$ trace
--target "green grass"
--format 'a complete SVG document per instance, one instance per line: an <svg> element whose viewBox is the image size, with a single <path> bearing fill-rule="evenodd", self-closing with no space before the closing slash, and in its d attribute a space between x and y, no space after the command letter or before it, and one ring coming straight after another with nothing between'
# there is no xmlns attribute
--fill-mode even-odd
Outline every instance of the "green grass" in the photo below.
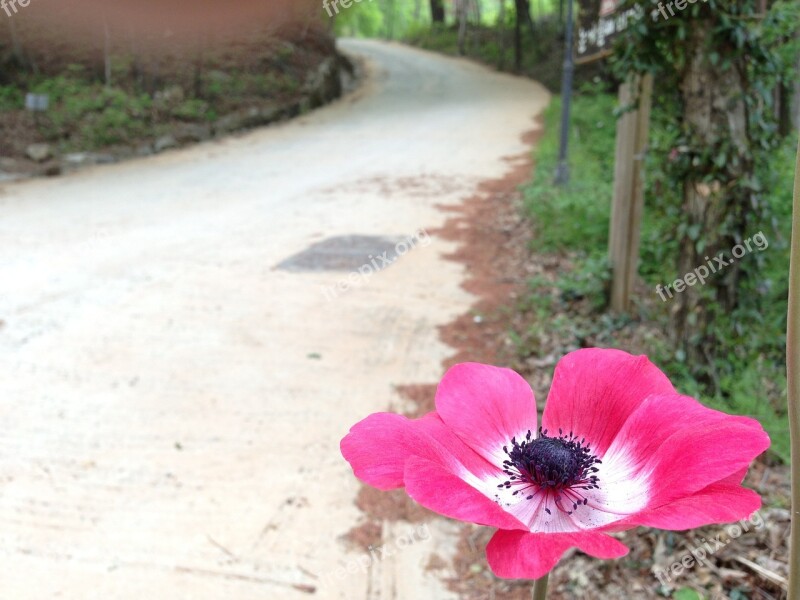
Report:
<svg viewBox="0 0 800 600"><path fill-rule="evenodd" d="M538 176L525 191L526 207L537 226L536 248L550 252L570 250L589 256L604 252L608 233L611 195L613 182L615 121L614 114L615 99L608 94L576 96L573 104L569 144L570 184L564 188L553 186L553 178L558 161L561 106L560 98L554 98L544 115L546 133L540 143L536 158Z"/></svg>
<svg viewBox="0 0 800 600"><path fill-rule="evenodd" d="M150 124L150 110L152 103L148 95L132 95L121 89L87 81L78 74L69 72L60 76L35 81L31 87L33 92L50 95L50 107L40 126L42 132L48 140L59 143L65 149L94 149L123 142L146 134Z"/></svg>
<svg viewBox="0 0 800 600"><path fill-rule="evenodd" d="M224 83L207 76L205 82L204 98L191 97L189 87L182 89L186 97L158 107L149 94L133 90L132 84L121 79L122 85L107 86L93 77L80 65L70 65L58 77L26 76L15 85L0 86L0 111L18 111L24 109L24 90L49 95L50 109L38 119L37 129L45 140L58 146L59 152L90 151L138 140L154 138L166 132L171 121L212 122L222 113L234 111L244 99L279 99L297 93L301 85L293 74L287 73L265 73L231 72Z"/></svg>
<svg viewBox="0 0 800 600"><path fill-rule="evenodd" d="M533 315L533 329L515 337L521 357L539 352L536 341L557 335L564 337L566 346L580 345L586 340L605 345L626 344L632 330L661 332L643 335L645 351L666 371L681 392L693 395L716 409L758 417L772 438L772 454L785 462L790 457L785 407L785 375L783 363L785 338L788 259L786 243L789 238L794 143L790 140L777 150L759 174L770 186L766 194L772 207L777 230L767 223L762 226L771 246L761 254L763 278L743 283L743 307L731 315L720 315L714 324L718 336L724 341L715 370L716 390L699 386L696 371L667 341L668 305L646 300L640 307L637 321L604 313L608 286L607 243L614 170L615 120L615 97L586 89L574 98L570 146L571 182L562 189L551 184L556 167L559 141L560 101L556 97L544 115L545 133L536 152L537 176L524 190L524 208L535 227L534 248L535 252L566 254L572 259L573 269L561 275L555 285L543 279L531 280L530 295L521 307ZM648 182L643 223L640 273L649 287L665 282L678 271L674 229L680 209L667 207L652 177ZM658 161L659 141L656 133L649 161ZM577 298L583 303L575 314L573 301ZM656 127L662 115L656 113L653 120Z"/></svg>
<svg viewBox="0 0 800 600"><path fill-rule="evenodd" d="M24 95L21 90L14 86L9 85L7 86L0 86L0 111L16 110L24 107Z"/></svg>

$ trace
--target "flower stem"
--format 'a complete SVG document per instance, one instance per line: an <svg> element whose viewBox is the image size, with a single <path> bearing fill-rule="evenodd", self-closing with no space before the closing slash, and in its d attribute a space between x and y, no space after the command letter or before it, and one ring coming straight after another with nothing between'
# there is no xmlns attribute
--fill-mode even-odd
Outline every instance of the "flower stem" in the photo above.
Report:
<svg viewBox="0 0 800 600"><path fill-rule="evenodd" d="M800 144L798 144L797 164L795 175L792 229L787 328L787 388L788 410L791 439L792 520L789 567L790 569L789 598L800 598Z"/></svg>
<svg viewBox="0 0 800 600"><path fill-rule="evenodd" d="M546 600L547 594L547 590L549 574L545 574L543 577L534 581L532 600Z"/></svg>

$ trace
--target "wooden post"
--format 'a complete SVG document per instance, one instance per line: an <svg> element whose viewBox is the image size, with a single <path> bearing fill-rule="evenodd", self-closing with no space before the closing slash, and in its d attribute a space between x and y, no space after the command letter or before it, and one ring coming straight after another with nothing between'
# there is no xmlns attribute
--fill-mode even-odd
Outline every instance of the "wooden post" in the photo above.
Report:
<svg viewBox="0 0 800 600"><path fill-rule="evenodd" d="M653 84L652 74L641 77L637 75L619 87L619 103L622 108L629 107L638 99L638 109L627 110L620 117L617 123L614 190L609 236L609 259L612 271L612 282L610 300L612 310L622 312L629 311L631 295L637 272L643 208L644 178L643 163L647 147Z"/></svg>
<svg viewBox="0 0 800 600"><path fill-rule="evenodd" d="M628 241L629 221L631 210L634 152L637 112L627 109L619 118L617 122L614 184L609 233L609 263L611 268L612 282L610 300L612 310L621 312L627 310L629 295L626 284L625 271L625 256L629 245ZM623 109L630 106L633 100L634 86L638 81L637 77L620 85L618 96L618 103Z"/></svg>

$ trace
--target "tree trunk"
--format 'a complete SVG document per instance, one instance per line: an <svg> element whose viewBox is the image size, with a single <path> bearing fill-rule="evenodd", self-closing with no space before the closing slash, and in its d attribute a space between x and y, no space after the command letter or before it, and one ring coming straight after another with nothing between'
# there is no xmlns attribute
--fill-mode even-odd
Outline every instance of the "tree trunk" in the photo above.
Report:
<svg viewBox="0 0 800 600"><path fill-rule="evenodd" d="M195 61L193 88L195 98L203 98L205 89L204 82L205 60L205 54L207 45L207 35L202 28L198 33Z"/></svg>
<svg viewBox="0 0 800 600"><path fill-rule="evenodd" d="M515 24L514 41L515 63L515 72L519 73L522 69L522 50L521 21L522 17L520 13L520 4L519 0L516 0L515 5Z"/></svg>
<svg viewBox="0 0 800 600"><path fill-rule="evenodd" d="M530 7L530 0L515 0L515 4L519 21L520 17L525 20L528 26L532 39L535 39L535 25L532 18Z"/></svg>
<svg viewBox="0 0 800 600"><path fill-rule="evenodd" d="M396 0L387 0L386 5L387 3L387 36L389 40L393 40L395 36L396 7Z"/></svg>
<svg viewBox="0 0 800 600"><path fill-rule="evenodd" d="M687 360L709 365L715 353L712 336L704 336L701 332L710 331L716 311L728 312L736 306L738 284L741 274L740 261L730 261L732 248L746 237L748 209L753 199L750 193L733 191L736 181L753 176L754 166L748 152L749 144L745 98L747 65L740 60L724 70L711 64L706 40L710 38L711 21L696 21L687 41L688 64L681 88L684 105L684 129L692 132L691 151L696 153L715 152L728 143L734 153L723 170L716 170L716 179L708 182L708 167L690 168L684 184L683 200L684 222L687 232L681 240L677 279L702 267L712 272L707 280L705 293L703 284L687 285L681 293L673 289L676 304L671 316L675 341L686 353ZM713 259L724 252L725 266ZM713 295L710 302L706 294Z"/></svg>
<svg viewBox="0 0 800 600"><path fill-rule="evenodd" d="M432 23L445 23L445 9L443 0L430 0Z"/></svg>
<svg viewBox="0 0 800 600"><path fill-rule="evenodd" d="M144 86L143 75L139 53L139 47L137 43L137 31L133 25L131 25L128 30L129 38L129 51L131 59L130 66L130 77L134 83L137 91L141 92Z"/></svg>
<svg viewBox="0 0 800 600"><path fill-rule="evenodd" d="M782 136L786 136L792 133L793 128L791 111L792 99L792 88L784 83L780 83L774 91L777 121L778 125L778 133Z"/></svg>
<svg viewBox="0 0 800 600"><path fill-rule="evenodd" d="M463 56L466 54L466 41L467 25L468 9L467 0L456 0L456 12L459 25L458 34L458 42L459 54Z"/></svg>
<svg viewBox="0 0 800 600"><path fill-rule="evenodd" d="M112 84L112 74L111 51L111 35L107 19L104 16L103 21L104 38L103 49L104 73L105 86L109 88Z"/></svg>
<svg viewBox="0 0 800 600"><path fill-rule="evenodd" d="M506 0L499 0L499 10L497 26L499 54L498 59L498 69L502 71L505 67L505 61L507 49L507 39L505 26L506 18Z"/></svg>
<svg viewBox="0 0 800 600"><path fill-rule="evenodd" d="M12 55L18 65L23 68L27 68L28 66L22 47L17 30L14 17L7 19L12 49Z"/></svg>
<svg viewBox="0 0 800 600"><path fill-rule="evenodd" d="M800 79L796 78L793 83L790 89L790 98L787 98L787 103L789 104L790 118L794 131L800 130ZM795 64L800 72L800 56L798 56Z"/></svg>
<svg viewBox="0 0 800 600"><path fill-rule="evenodd" d="M800 109L800 79L795 78L792 82L781 83L776 90L776 103L779 132L783 137L791 134L799 128L800 124L800 114L797 109ZM800 69L800 54L794 60L795 69ZM795 41L800 40L800 30L794 34ZM784 39L785 43L791 42L791 39Z"/></svg>

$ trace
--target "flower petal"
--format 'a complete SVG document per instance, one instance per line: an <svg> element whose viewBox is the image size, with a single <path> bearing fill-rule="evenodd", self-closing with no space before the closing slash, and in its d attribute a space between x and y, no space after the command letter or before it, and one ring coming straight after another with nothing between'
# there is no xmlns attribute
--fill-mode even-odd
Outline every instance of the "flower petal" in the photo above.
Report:
<svg viewBox="0 0 800 600"><path fill-rule="evenodd" d="M650 414L656 427L663 417L667 436L647 428L641 429L642 439L635 440L623 432L604 458L599 476L604 487L629 490L625 494L630 505L641 504L639 509L619 524L655 524L659 518L672 529L689 529L695 523L721 522L731 517L741 518L754 504L756 497L739 486L750 463L769 446L769 438L757 421L746 417L733 417L703 407L698 403L695 407L678 397L685 410L682 416L674 412L676 398L653 403L665 411L650 410L647 406L626 425L634 429ZM673 505L686 511L684 525L668 506ZM687 423L680 427L668 422L671 416ZM704 506L704 503L720 504L731 503L723 507Z"/></svg>
<svg viewBox="0 0 800 600"><path fill-rule="evenodd" d="M593 452L602 457L628 418L647 397L654 394L674 394L675 390L667 377L644 356L634 356L619 350L590 348L573 352L562 358L556 367L553 380L542 419L542 427L553 433L561 428L565 432L572 432L588 441Z"/></svg>
<svg viewBox="0 0 800 600"><path fill-rule="evenodd" d="M388 490L403 486L403 467L412 449L406 430L406 419L400 415L389 413L377 413L369 416L352 427L350 431L342 440L340 444L341 453L350 464L357 478L381 490ZM375 452L376 447L380 447L382 452ZM376 446L377 440L381 440L381 446Z"/></svg>
<svg viewBox="0 0 800 600"><path fill-rule="evenodd" d="M446 466L451 472L460 472L465 468L474 475L484 478L500 470L485 461L448 430L436 413L431 413L418 420L411 420L395 413L375 413L353 426L341 442L340 447L342 454L351 465L357 478L381 490L387 490L402 487L406 461L412 456L420 456Z"/></svg>
<svg viewBox="0 0 800 600"><path fill-rule="evenodd" d="M694 494L713 484L738 473L749 466L752 461L770 446L769 437L757 421L744 417L719 422L705 428L687 428L669 437L652 456L643 470L651 481L649 507L654 509Z"/></svg>
<svg viewBox="0 0 800 600"><path fill-rule="evenodd" d="M665 441L673 435L684 430L698 431L724 423L736 423L753 424L753 420L747 417L734 416L706 407L693 398L676 394L661 394L651 396L641 403L628 419L613 441L604 458L605 463L618 460L623 454L630 465L644 465Z"/></svg>
<svg viewBox="0 0 800 600"><path fill-rule="evenodd" d="M536 534L517 531L500 530L495 533L486 548L487 560L494 574L501 578L514 579L538 579L549 573L566 551L572 547L577 547L588 555L603 559L614 559L628 554L628 548L616 539L605 534L593 532L546 534Z"/></svg>
<svg viewBox="0 0 800 600"><path fill-rule="evenodd" d="M649 482L652 469L651 461L659 448L673 436L682 432L693 432L702 440L703 432L721 425L740 423L751 428L756 423L750 418L730 415L706 407L693 398L676 394L658 394L649 397L641 403L625 423L604 455L599 477L607 489L628 487L637 481L643 484ZM641 508L648 504L652 508L652 491L649 484L635 486L637 496L642 497L635 501L633 490L626 491L627 503L639 503ZM727 471L706 484L708 484L727 476L734 471ZM683 459L689 461L695 459L688 453Z"/></svg>
<svg viewBox="0 0 800 600"><path fill-rule="evenodd" d="M468 445L491 462L500 466L505 457L501 448L515 436L523 436L528 431L537 431L537 412L533 393L527 382L513 370L475 363L463 363L454 366L447 371L438 387L436 395L436 408L443 421Z"/></svg>
<svg viewBox="0 0 800 600"><path fill-rule="evenodd" d="M630 518L630 522L640 525L670 530L684 530L712 524L733 522L751 517L761 506L761 498L756 492L736 484L717 482L690 496L672 502L655 509L645 511Z"/></svg>
<svg viewBox="0 0 800 600"><path fill-rule="evenodd" d="M485 482L492 481L505 476L500 467L486 460L467 445L444 423L439 415L434 411L419 419L409 422L421 432L434 439L448 454L456 459L455 461L449 459L441 460L441 454L434 454L427 456L456 474L464 466L470 474Z"/></svg>
<svg viewBox="0 0 800 600"><path fill-rule="evenodd" d="M472 480L474 484L480 486L480 482L475 480L468 472L452 473L442 466L432 461L417 457L407 459L404 478L408 495L421 505L435 512L454 519L505 529L527 529L524 525L483 493L464 480Z"/></svg>

